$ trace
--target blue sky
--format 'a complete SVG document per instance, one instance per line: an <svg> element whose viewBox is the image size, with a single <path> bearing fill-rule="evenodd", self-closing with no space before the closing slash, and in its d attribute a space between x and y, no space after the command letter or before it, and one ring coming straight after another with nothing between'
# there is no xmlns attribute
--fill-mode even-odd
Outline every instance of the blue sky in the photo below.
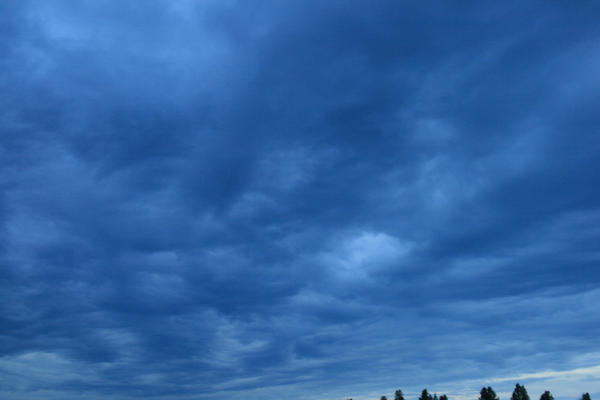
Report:
<svg viewBox="0 0 600 400"><path fill-rule="evenodd" d="M597 171L600 167L600 4L590 1L571 2L229 1L52 1L2 0L0 8L0 394L6 400L65 399L278 399L291 396L299 400L374 399L400 388L412 399L425 387L455 400L476 399L481 386L490 385L506 400L517 381L526 385L533 400L548 389L559 399L575 399L585 391L600 397L600 184Z"/></svg>

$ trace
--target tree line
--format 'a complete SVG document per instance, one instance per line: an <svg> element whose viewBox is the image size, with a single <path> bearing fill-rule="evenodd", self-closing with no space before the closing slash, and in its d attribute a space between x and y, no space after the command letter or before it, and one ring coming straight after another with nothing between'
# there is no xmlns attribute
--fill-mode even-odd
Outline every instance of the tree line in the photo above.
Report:
<svg viewBox="0 0 600 400"><path fill-rule="evenodd" d="M511 400L531 400L525 387L517 383L511 397ZM479 399L477 400L500 400L494 390L490 386L481 388ZM418 400L448 400L447 395L443 394L439 396L435 393L432 395L424 388ZM540 396L540 400L554 400L554 398L550 391L546 391ZM394 394L394 400L405 400L402 390L396 390ZM590 394L586 392L582 394L579 400L591 400ZM385 395L381 396L380 400L388 400Z"/></svg>

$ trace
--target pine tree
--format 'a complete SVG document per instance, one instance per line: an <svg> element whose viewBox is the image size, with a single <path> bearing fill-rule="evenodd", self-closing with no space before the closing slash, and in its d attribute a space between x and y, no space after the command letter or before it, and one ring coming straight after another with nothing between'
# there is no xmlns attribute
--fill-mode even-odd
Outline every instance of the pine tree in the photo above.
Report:
<svg viewBox="0 0 600 400"><path fill-rule="evenodd" d="M499 400L499 399L494 390L489 386L487 388L483 387L480 392L480 395L479 400Z"/></svg>
<svg viewBox="0 0 600 400"><path fill-rule="evenodd" d="M387 398L384 394L383 396L381 396L380 400L387 400Z"/></svg>
<svg viewBox="0 0 600 400"><path fill-rule="evenodd" d="M403 394L402 390L399 389L395 391L394 400L405 400Z"/></svg>
<svg viewBox="0 0 600 400"><path fill-rule="evenodd" d="M582 394L581 400L591 400L590 394L586 392L587 393Z"/></svg>
<svg viewBox="0 0 600 400"><path fill-rule="evenodd" d="M523 386L518 383L517 383L514 390L512 395L511 400L530 400L529 396L524 386Z"/></svg>
<svg viewBox="0 0 600 400"><path fill-rule="evenodd" d="M541 395L540 400L554 400L554 398L550 392L548 391L546 391Z"/></svg>
<svg viewBox="0 0 600 400"><path fill-rule="evenodd" d="M448 400L448 399L447 395L444 394L440 396L439 399L440 400Z"/></svg>
<svg viewBox="0 0 600 400"><path fill-rule="evenodd" d="M428 393L427 389L423 389L423 390L419 399L420 400L433 400L433 397Z"/></svg>

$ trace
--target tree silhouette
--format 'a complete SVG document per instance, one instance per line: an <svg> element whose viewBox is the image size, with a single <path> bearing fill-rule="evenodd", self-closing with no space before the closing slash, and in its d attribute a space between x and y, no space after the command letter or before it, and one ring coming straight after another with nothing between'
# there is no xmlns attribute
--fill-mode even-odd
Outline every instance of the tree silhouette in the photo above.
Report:
<svg viewBox="0 0 600 400"><path fill-rule="evenodd" d="M448 400L448 399L447 395L444 394L440 396L439 399L440 400Z"/></svg>
<svg viewBox="0 0 600 400"><path fill-rule="evenodd" d="M384 394L383 396L381 396L380 400L387 400L387 398Z"/></svg>
<svg viewBox="0 0 600 400"><path fill-rule="evenodd" d="M524 386L523 386L518 383L517 383L514 390L512 395L511 400L530 400L530 398Z"/></svg>
<svg viewBox="0 0 600 400"><path fill-rule="evenodd" d="M591 400L590 394L586 392L587 393L583 393L581 397L581 400Z"/></svg>
<svg viewBox="0 0 600 400"><path fill-rule="evenodd" d="M399 389L395 391L394 400L405 400L403 394L402 390Z"/></svg>
<svg viewBox="0 0 600 400"><path fill-rule="evenodd" d="M551 391L546 391L541 395L540 400L554 400L554 398L550 392Z"/></svg>
<svg viewBox="0 0 600 400"><path fill-rule="evenodd" d="M433 397L428 393L427 389L423 389L423 390L419 399L420 400L433 400Z"/></svg>
<svg viewBox="0 0 600 400"><path fill-rule="evenodd" d="M496 394L494 390L489 386L487 388L483 387L480 392L480 395L479 400L499 400L499 398Z"/></svg>

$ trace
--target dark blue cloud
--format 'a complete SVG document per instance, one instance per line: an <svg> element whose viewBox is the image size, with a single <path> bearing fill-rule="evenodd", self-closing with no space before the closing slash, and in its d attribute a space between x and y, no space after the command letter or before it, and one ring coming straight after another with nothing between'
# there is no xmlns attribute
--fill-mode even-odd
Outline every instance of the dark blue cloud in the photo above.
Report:
<svg viewBox="0 0 600 400"><path fill-rule="evenodd" d="M568 6L539 2L433 4L340 2L287 4L158 1L136 2L5 1L0 6L0 222L0 388L3 398L210 398L229 396L269 399L293 393L297 398L377 398L400 387L412 398L424 387L457 398L475 398L481 385L493 385L505 399L516 381L525 382L533 395L550 388L558 399L574 398L581 390L600 395L595 379L600 369L598 232L600 193L595 171L600 164L598 130L599 7L591 2Z"/></svg>

